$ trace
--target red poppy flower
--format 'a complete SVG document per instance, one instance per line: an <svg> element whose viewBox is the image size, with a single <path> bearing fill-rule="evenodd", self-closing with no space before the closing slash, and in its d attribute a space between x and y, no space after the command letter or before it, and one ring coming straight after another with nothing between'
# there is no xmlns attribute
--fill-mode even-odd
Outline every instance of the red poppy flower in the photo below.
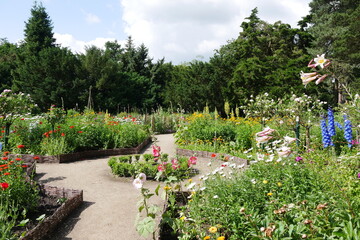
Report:
<svg viewBox="0 0 360 240"><path fill-rule="evenodd" d="M1 183L1 186L3 190L7 189L9 186L9 184L5 182Z"/></svg>
<svg viewBox="0 0 360 240"><path fill-rule="evenodd" d="M5 133L4 129L3 131L2 129L1 133Z"/></svg>
<svg viewBox="0 0 360 240"><path fill-rule="evenodd" d="M65 136L65 133L61 133L61 136Z"/></svg>
<svg viewBox="0 0 360 240"><path fill-rule="evenodd" d="M83 133L83 131L78 131L78 133Z"/></svg>
<svg viewBox="0 0 360 240"><path fill-rule="evenodd" d="M36 160L41 159L37 156L34 156L33 159Z"/></svg>
<svg viewBox="0 0 360 240"><path fill-rule="evenodd" d="M74 126L70 126L71 129L75 127Z"/></svg>
<svg viewBox="0 0 360 240"><path fill-rule="evenodd" d="M15 160L19 161L23 160L21 158L16 158Z"/></svg>
<svg viewBox="0 0 360 240"><path fill-rule="evenodd" d="M40 124L42 124L41 120L39 123Z"/></svg>
<svg viewBox="0 0 360 240"><path fill-rule="evenodd" d="M23 145L19 145L16 147L20 149L26 147Z"/></svg>
<svg viewBox="0 0 360 240"><path fill-rule="evenodd" d="M5 157L7 155L10 153L9 151L6 151L3 153Z"/></svg>
<svg viewBox="0 0 360 240"><path fill-rule="evenodd" d="M10 175L10 172L6 172L5 174L4 172L4 176Z"/></svg>
<svg viewBox="0 0 360 240"><path fill-rule="evenodd" d="M56 127L60 129L61 127L62 126L58 126Z"/></svg>
<svg viewBox="0 0 360 240"><path fill-rule="evenodd" d="M216 154L213 153L211 156L212 158L216 157Z"/></svg>
<svg viewBox="0 0 360 240"><path fill-rule="evenodd" d="M15 162L13 161L8 162L11 163L11 164Z"/></svg>
<svg viewBox="0 0 360 240"><path fill-rule="evenodd" d="M26 165L22 165L23 168L26 168L28 166Z"/></svg>
<svg viewBox="0 0 360 240"><path fill-rule="evenodd" d="M2 157L2 160L8 160L8 157Z"/></svg>

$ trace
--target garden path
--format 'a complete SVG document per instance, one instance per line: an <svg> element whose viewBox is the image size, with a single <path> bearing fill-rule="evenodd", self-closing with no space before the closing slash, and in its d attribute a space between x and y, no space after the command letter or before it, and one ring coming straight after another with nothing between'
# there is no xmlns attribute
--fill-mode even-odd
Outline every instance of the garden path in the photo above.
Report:
<svg viewBox="0 0 360 240"><path fill-rule="evenodd" d="M60 225L52 236L47 239L52 240L116 240L129 239L133 240L142 239L137 233L134 225L137 214L137 209L136 204L140 198L140 192L132 186L132 179L128 178L121 178L113 176L107 164L109 157L105 158L91 159L77 162L58 164L37 164L37 175L40 182L50 185L73 189L83 189L84 202L79 209L74 212L65 222ZM161 135L157 135L157 143L161 148L163 153L167 153L171 156L175 156L176 147L174 142L174 138L172 134L165 134ZM145 183L147 188L154 189L159 183L149 181ZM152 198L155 204L163 205L161 198ZM151 152L151 144L144 151L144 153Z"/></svg>

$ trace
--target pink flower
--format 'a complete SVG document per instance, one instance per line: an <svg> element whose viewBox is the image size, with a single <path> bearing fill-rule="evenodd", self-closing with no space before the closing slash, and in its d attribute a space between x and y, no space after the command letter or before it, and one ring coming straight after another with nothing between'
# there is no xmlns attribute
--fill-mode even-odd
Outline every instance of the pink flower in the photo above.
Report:
<svg viewBox="0 0 360 240"><path fill-rule="evenodd" d="M317 85L324 81L325 79L325 78L329 75L325 74L323 75L316 80L315 84Z"/></svg>
<svg viewBox="0 0 360 240"><path fill-rule="evenodd" d="M164 164L159 164L157 169L158 169L159 172L161 172L165 171L166 165Z"/></svg>
<svg viewBox="0 0 360 240"><path fill-rule="evenodd" d="M175 170L179 168L180 168L180 167L179 163L177 159L174 159L171 161L173 170Z"/></svg>
<svg viewBox="0 0 360 240"><path fill-rule="evenodd" d="M320 76L316 73L318 72L307 73L303 73L305 72L301 71L300 76L301 79L303 84L306 85L312 81L313 81L319 77Z"/></svg>
<svg viewBox="0 0 360 240"><path fill-rule="evenodd" d="M260 137L267 136L273 133L275 130L268 127L265 127L263 131L256 133L256 136Z"/></svg>
<svg viewBox="0 0 360 240"><path fill-rule="evenodd" d="M159 157L160 155L160 150L161 152L160 146L157 146L153 145L152 148L152 152L154 157Z"/></svg>
<svg viewBox="0 0 360 240"><path fill-rule="evenodd" d="M196 165L197 161L197 157L193 156L189 158L188 163L189 168L191 165Z"/></svg>

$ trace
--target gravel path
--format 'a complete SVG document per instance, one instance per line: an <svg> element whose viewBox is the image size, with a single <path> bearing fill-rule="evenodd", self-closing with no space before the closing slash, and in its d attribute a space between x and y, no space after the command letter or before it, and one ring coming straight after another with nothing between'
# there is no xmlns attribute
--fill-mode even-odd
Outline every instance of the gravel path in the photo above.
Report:
<svg viewBox="0 0 360 240"><path fill-rule="evenodd" d="M128 178L121 178L113 176L107 164L108 157L70 163L58 164L37 164L37 175L40 182L50 185L73 189L83 189L84 202L79 209L74 212L65 222L61 224L52 236L47 239L51 240L62 240L66 239L81 240L118 240L127 239L132 240L143 239L137 233L134 225L137 214L137 209L136 204L140 199L140 193L132 186L132 179ZM165 134L163 135L157 135L157 145L161 146L162 152L167 153L171 156L175 156L175 149L174 138L172 134ZM147 188L155 189L158 183L149 181L145 184ZM153 198L155 204L163 205L162 200ZM143 151L147 153L151 151L151 144Z"/></svg>

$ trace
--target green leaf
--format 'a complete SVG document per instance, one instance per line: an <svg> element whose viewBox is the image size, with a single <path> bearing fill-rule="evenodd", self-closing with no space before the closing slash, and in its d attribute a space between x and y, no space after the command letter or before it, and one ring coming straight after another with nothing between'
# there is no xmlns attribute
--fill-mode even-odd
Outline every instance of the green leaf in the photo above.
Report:
<svg viewBox="0 0 360 240"><path fill-rule="evenodd" d="M43 214L37 218L36 219L37 221L41 221L45 219L46 214Z"/></svg>
<svg viewBox="0 0 360 240"><path fill-rule="evenodd" d="M21 221L17 226L23 227L24 226L29 222L29 219L25 219Z"/></svg>
<svg viewBox="0 0 360 240"><path fill-rule="evenodd" d="M155 190L156 197L157 196L159 196L160 183Z"/></svg>
<svg viewBox="0 0 360 240"><path fill-rule="evenodd" d="M147 217L143 219L143 220L138 223L136 229L140 236L147 237L148 235L153 233L155 229L155 221L154 219L150 217Z"/></svg>

